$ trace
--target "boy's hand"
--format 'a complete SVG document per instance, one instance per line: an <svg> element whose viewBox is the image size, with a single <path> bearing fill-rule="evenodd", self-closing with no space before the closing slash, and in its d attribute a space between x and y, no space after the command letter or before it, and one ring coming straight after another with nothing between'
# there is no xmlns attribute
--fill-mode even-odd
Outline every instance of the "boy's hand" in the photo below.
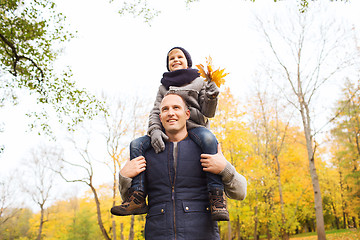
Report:
<svg viewBox="0 0 360 240"><path fill-rule="evenodd" d="M206 95L210 98L215 98L219 95L219 91L220 92L218 87L216 86L215 82L211 81L209 83L208 81L205 87L205 89Z"/></svg>
<svg viewBox="0 0 360 240"><path fill-rule="evenodd" d="M164 143L163 139L167 140L169 139L167 135L160 130L153 130L151 133L151 144L157 154L158 153L164 151L165 147L165 143Z"/></svg>

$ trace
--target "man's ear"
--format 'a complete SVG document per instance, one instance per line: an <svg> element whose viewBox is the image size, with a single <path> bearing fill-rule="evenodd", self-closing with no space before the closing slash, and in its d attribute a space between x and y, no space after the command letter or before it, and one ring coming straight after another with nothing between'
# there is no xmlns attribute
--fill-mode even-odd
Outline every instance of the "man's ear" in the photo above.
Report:
<svg viewBox="0 0 360 240"><path fill-rule="evenodd" d="M187 119L186 117L187 121L190 117L190 110L188 109L187 108L186 113Z"/></svg>

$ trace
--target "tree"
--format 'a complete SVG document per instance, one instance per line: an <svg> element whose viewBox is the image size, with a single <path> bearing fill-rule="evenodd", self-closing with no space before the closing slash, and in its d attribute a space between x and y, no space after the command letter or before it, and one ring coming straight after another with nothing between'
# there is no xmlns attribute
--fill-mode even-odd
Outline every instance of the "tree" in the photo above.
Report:
<svg viewBox="0 0 360 240"><path fill-rule="evenodd" d="M32 212L28 209L18 208L18 205L23 205L19 200L20 196L19 185L14 172L10 172L9 176L1 176L0 183L0 230L1 234L0 239L9 239L10 236L18 236L25 235L28 229L28 224L26 224L27 220L31 216Z"/></svg>
<svg viewBox="0 0 360 240"><path fill-rule="evenodd" d="M80 239L89 240L93 239L91 237L93 234L94 229L93 228L91 222L91 218L92 214L88 209L84 209L77 214L76 219L75 221L74 219L74 223L70 228L70 235L74 236L68 239Z"/></svg>
<svg viewBox="0 0 360 240"><path fill-rule="evenodd" d="M48 217L48 222L44 226L43 231L47 239L82 240L103 239L103 237L101 232L98 227L96 210L96 205L93 200L92 191L88 189L81 197L73 196L69 196L61 200L55 201L47 209L47 211L52 213ZM28 235L34 233L36 228L38 228L37 220L41 214L37 213L29 220L30 228ZM102 190L98 187L98 191L102 195ZM106 200L111 200L108 194ZM111 201L105 201L101 199L102 203ZM33 237L28 239L35 239Z"/></svg>
<svg viewBox="0 0 360 240"><path fill-rule="evenodd" d="M318 238L325 239L325 229L324 224L322 200L319 181L315 163L317 144L315 137L318 132L314 126L314 123L316 115L315 100L323 86L338 74L342 70L352 65L353 57L354 52L348 51L349 46L353 46L352 39L349 35L349 30L343 27L333 19L323 19L319 18L321 13L314 10L320 6L310 5L305 13L294 12L295 7L287 9L292 12L291 19L275 19L264 20L257 16L258 27L266 41L275 63L269 63L272 69L268 70L270 79L277 79L272 83L278 86L285 99L298 111L303 127L306 143L310 171L313 187ZM280 79L286 81L287 87L282 87L279 81ZM291 58L287 57L290 52ZM346 47L345 42L349 44ZM285 22L289 24L281 24Z"/></svg>
<svg viewBox="0 0 360 240"><path fill-rule="evenodd" d="M307 174L306 168L307 166L306 161L303 157L306 150L303 145L304 138L299 130L298 126L294 125L293 118L293 112L274 90L274 86L269 82L264 81L267 76L257 72L253 81L255 85L251 90L253 94L249 96L246 108L247 116L252 137L247 140L252 147L250 172L247 172L249 180L253 185L249 190L249 194L247 198L254 209L254 239L258 239L260 235L265 233L269 239L274 238L288 239L290 235L294 233L296 228L300 225L298 217L300 208L305 212L305 207L298 207L308 200L306 195L307 189L310 184L304 178ZM297 174L292 174L296 171ZM252 191L253 188L257 189Z"/></svg>
<svg viewBox="0 0 360 240"><path fill-rule="evenodd" d="M7 213L12 207L12 203L13 205L16 196L15 191L16 187L14 183L14 179L11 175L10 177L2 179L1 178L0 185L0 226L8 220L14 214L10 213L11 214Z"/></svg>
<svg viewBox="0 0 360 240"><path fill-rule="evenodd" d="M84 90L78 89L71 77L71 70L65 70L59 74L55 72L53 64L60 52L64 42L74 37L74 35L66 29L66 25L65 16L57 12L55 3L51 0L29 1L31 0L0 0L0 90L2 97L0 99L0 107L7 102L16 103L19 90L22 90L21 95L25 93L31 95L42 108L26 114L34 119L30 126L37 129L43 133L51 134L52 130L46 119L56 116L60 123L65 124L69 130L73 130L74 126L86 118L91 118L101 110L101 104L93 95L89 94ZM49 109L53 109L50 114Z"/></svg>
<svg viewBox="0 0 360 240"><path fill-rule="evenodd" d="M312 218L311 212L313 208L309 204L312 196L308 194L310 185L310 176L307 170L306 149L303 144L304 139L298 127L289 125L289 117L285 117L286 111L280 108L280 104L276 105L276 101L271 101L270 95L263 93L252 97L242 105L231 93L228 87L220 94L217 114L211 121L211 129L216 135L220 143L225 157L236 167L237 171L245 176L248 181L248 190L246 199L242 201L236 201L229 199L228 206L231 222L219 224L221 237L225 239L244 239L253 236L256 240L261 235L266 234L273 238L287 237L295 232L296 227L300 228L302 219ZM281 163L281 172L278 170ZM296 170L297 174L293 174Z"/></svg>
<svg viewBox="0 0 360 240"><path fill-rule="evenodd" d="M343 225L345 228L347 225L347 217L352 216L354 225L357 225L355 220L360 212L359 204L360 188L359 189L360 179L360 114L359 103L360 99L359 92L359 87L348 79L343 89L341 99L337 102L337 106L334 113L339 116L334 121L334 126L330 133L332 133L333 157L332 163L337 169L339 176L339 185L340 185Z"/></svg>
<svg viewBox="0 0 360 240"><path fill-rule="evenodd" d="M219 95L219 103L216 115L213 119L210 119L210 125L211 129L216 136L220 144L225 157L235 166L240 173L245 173L246 158L249 154L249 151L247 143L249 138L249 132L247 126L244 121L244 112L240 107L239 101L234 97L229 88L225 88L223 92ZM222 238L226 239L230 239L236 235L240 238L245 238L248 236L246 232L248 228L242 228L241 226L248 223L248 219L244 216L248 214L248 211L243 208L244 205L238 201L234 201L230 199L228 202L228 208L230 216L230 221L226 223L224 222L220 223L220 233ZM232 227L236 227L236 231L232 231Z"/></svg>
<svg viewBox="0 0 360 240"><path fill-rule="evenodd" d="M67 235L68 236L67 240L90 240L92 239L102 237L100 236L96 236L97 225L94 217L95 215L93 211L92 210L91 205L86 206L85 202L83 205L81 202L76 204L81 206L73 217L72 222L68 225L69 231ZM82 202L86 199L81 199Z"/></svg>
<svg viewBox="0 0 360 240"><path fill-rule="evenodd" d="M22 175L22 185L23 191L30 195L35 204L39 205L40 211L40 218L37 239L38 240L42 239L42 231L44 223L48 221L45 218L45 207L47 203L51 200L52 194L52 190L54 186L55 177L55 173L50 169L56 169L56 166L61 158L61 154L58 149L52 147L40 146L36 149L31 152L31 158L26 160L24 164L26 166L26 170Z"/></svg>
<svg viewBox="0 0 360 240"><path fill-rule="evenodd" d="M145 125L145 121L144 120L148 119L148 115L147 113L144 117L144 109L140 107L145 105L141 105L141 101L137 101L139 100L137 98L134 103L134 105L133 110L131 116L132 126L131 128L132 132L131 136L133 140L134 139L140 135L144 135ZM129 240L133 240L135 236L134 229L135 220L135 216L133 215L132 214L131 219L129 235ZM143 121L138 121L140 119Z"/></svg>
<svg viewBox="0 0 360 240"><path fill-rule="evenodd" d="M121 6L118 7L120 8L119 13L121 15L130 14L134 16L135 17L139 17L143 19L146 23L150 24L153 19L160 14L161 14L161 11L151 7L151 0L127 0L129 1L124 1ZM299 12L304 13L308 9L310 0L296 0ZM199 2L201 0L183 0L188 8L191 4L195 2ZM110 3L119 2L116 0L109 0ZM340 0L339 1L347 2L350 0ZM274 2L281 2L281 0L274 0ZM339 0L328 0L331 2L337 1ZM255 2L257 0L250 0L251 2Z"/></svg>
<svg viewBox="0 0 360 240"><path fill-rule="evenodd" d="M115 103L113 107L110 111L110 106L107 106L108 112L110 114L104 114L104 119L106 130L103 134L106 140L107 146L107 151L111 160L112 161L106 162L112 172L113 176L113 185L112 189L113 193L112 195L113 201L112 207L116 205L117 193L117 175L119 168L121 164L121 157L125 149L125 148L121 143L122 138L127 132L128 127L125 122L126 120L124 116L124 104L120 101L114 101L109 99L104 99L106 103ZM116 223L113 215L111 215L112 223L113 239L116 240Z"/></svg>
<svg viewBox="0 0 360 240"><path fill-rule="evenodd" d="M285 149L288 141L288 129L290 124L291 116L287 117L286 104L282 105L277 95L271 96L272 92L269 88L268 84L260 84L260 79L255 79L256 87L254 101L251 105L253 109L251 111L252 116L251 120L252 130L256 137L255 147L263 162L263 165L268 169L270 174L262 181L266 181L268 186L267 201L269 204L270 215L273 215L276 203L273 199L277 188L279 196L279 201L281 217L281 226L279 230L275 224L275 228L270 232L271 226L269 226L268 235L270 239L272 234L279 235L271 237L282 237L282 239L288 239L291 232L292 224L289 224L285 211L285 206L282 182L280 178L284 178L280 161L283 160L282 153ZM276 182L271 180L276 178ZM253 236L257 236L255 232Z"/></svg>
<svg viewBox="0 0 360 240"><path fill-rule="evenodd" d="M103 96L104 101L106 105L107 113L103 115L103 119L105 128L103 135L106 141L106 146L107 152L110 158L110 161L104 161L112 171L113 179L113 206L115 206L118 201L117 188L117 175L124 161L129 158L128 156L129 152L127 151L129 144L129 137L133 139L134 138L145 134L145 130L147 115L145 117L145 108L147 105L137 97L129 102L120 99ZM113 238L115 240L116 238L116 222L113 215L111 215L112 222ZM132 227L134 223L134 216L131 220ZM129 231L133 239L134 232ZM126 108L129 104L132 108Z"/></svg>
<svg viewBox="0 0 360 240"><path fill-rule="evenodd" d="M60 159L63 164L61 171L55 171L67 182L78 182L86 184L91 190L96 205L97 219L98 224L103 237L107 240L111 239L107 231L104 226L103 218L102 217L101 204L99 198L99 196L94 183L95 165L96 161L91 154L90 149L90 141L92 138L90 131L91 127L82 126L84 131L77 130L77 134L81 135L81 139L84 140L85 138L85 143L76 138L73 133L69 139L72 144L80 157L80 161L73 158L69 160L65 158ZM73 171L77 173L76 176L71 176L67 175L66 170L67 167L70 167Z"/></svg>
<svg viewBox="0 0 360 240"><path fill-rule="evenodd" d="M0 158L3 153L5 148L5 146L4 145L0 145ZM0 135L4 130L3 125L4 124L0 123Z"/></svg>
<svg viewBox="0 0 360 240"><path fill-rule="evenodd" d="M116 239L116 230L117 228L115 219L111 216L109 210L111 206L106 204L106 214L109 218L103 217L104 213L102 210L104 208L100 198L99 191L96 187L96 182L95 178L99 176L100 169L105 170L110 169L110 176L112 176L111 189L112 201L112 207L119 199L117 194L117 174L120 166L127 157L125 157L129 143L133 137L144 134L145 121L144 114L145 101L142 101L137 98L133 101L126 102L117 98L112 98L107 96L103 96L104 103L105 108L104 115L100 115L95 121L87 121L80 125L78 129L73 133L69 133L69 141L78 154L79 158L73 157L70 159L66 158L62 159L64 167L58 172L63 179L68 182L78 182L86 184L91 190L97 211L97 218L99 227L104 239ZM135 220L132 216L131 224L133 231L128 231L133 237L137 234L134 229ZM112 226L106 224L106 219L111 219ZM76 176L72 176L70 172L77 172ZM100 178L104 182L104 175ZM95 152L100 155L94 155ZM105 228L109 227L110 231Z"/></svg>
<svg viewBox="0 0 360 240"><path fill-rule="evenodd" d="M33 213L31 209L27 208L15 208L11 209L8 209L8 214L9 212L12 216L11 218L7 218L7 221L2 223L0 226L0 240L19 239L34 239L30 233L29 235L29 231L30 227L29 221L33 215ZM2 216L6 218L7 213L6 214Z"/></svg>

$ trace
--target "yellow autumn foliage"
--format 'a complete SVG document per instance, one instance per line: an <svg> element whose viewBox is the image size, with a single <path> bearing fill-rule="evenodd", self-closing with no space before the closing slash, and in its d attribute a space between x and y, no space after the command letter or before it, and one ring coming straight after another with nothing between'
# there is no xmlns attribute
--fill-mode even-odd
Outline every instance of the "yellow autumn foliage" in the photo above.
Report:
<svg viewBox="0 0 360 240"><path fill-rule="evenodd" d="M219 87L225 83L225 82L224 78L230 73L224 73L225 69L222 69L218 68L218 69L214 71L214 67L212 62L212 58L209 56L210 57L206 58L206 67L207 71L205 71L205 69L204 65L200 64L195 66L199 69L200 76L206 79L206 81L213 81Z"/></svg>

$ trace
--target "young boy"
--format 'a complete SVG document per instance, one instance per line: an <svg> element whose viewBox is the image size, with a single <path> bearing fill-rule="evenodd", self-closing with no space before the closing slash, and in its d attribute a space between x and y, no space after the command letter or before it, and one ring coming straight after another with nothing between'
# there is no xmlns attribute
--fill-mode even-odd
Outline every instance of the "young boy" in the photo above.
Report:
<svg viewBox="0 0 360 240"><path fill-rule="evenodd" d="M174 47L167 53L167 68L169 71L164 73L161 82L152 111L150 112L149 121L148 136L141 137L132 141L130 145L130 160L143 155L145 151L152 145L156 153L163 151L165 147L164 141L169 139L163 131L159 116L160 112L159 106L164 96L170 92L174 92L180 95L186 102L190 111L190 118L187 122L188 133L190 138L201 147L203 153L210 154L216 154L218 143L216 137L206 128L210 126L207 118L214 117L217 105L219 90L214 82L205 82L203 78L199 77L198 70L191 68L192 62L190 54L184 49L180 47ZM116 206L111 209L112 214L121 216L146 213L148 208L146 202L145 173L143 172L133 178L131 187L129 190L129 196L120 206ZM212 173L206 173L212 219L215 221L229 221L229 214L226 207L226 200L224 196L224 187L220 176Z"/></svg>

